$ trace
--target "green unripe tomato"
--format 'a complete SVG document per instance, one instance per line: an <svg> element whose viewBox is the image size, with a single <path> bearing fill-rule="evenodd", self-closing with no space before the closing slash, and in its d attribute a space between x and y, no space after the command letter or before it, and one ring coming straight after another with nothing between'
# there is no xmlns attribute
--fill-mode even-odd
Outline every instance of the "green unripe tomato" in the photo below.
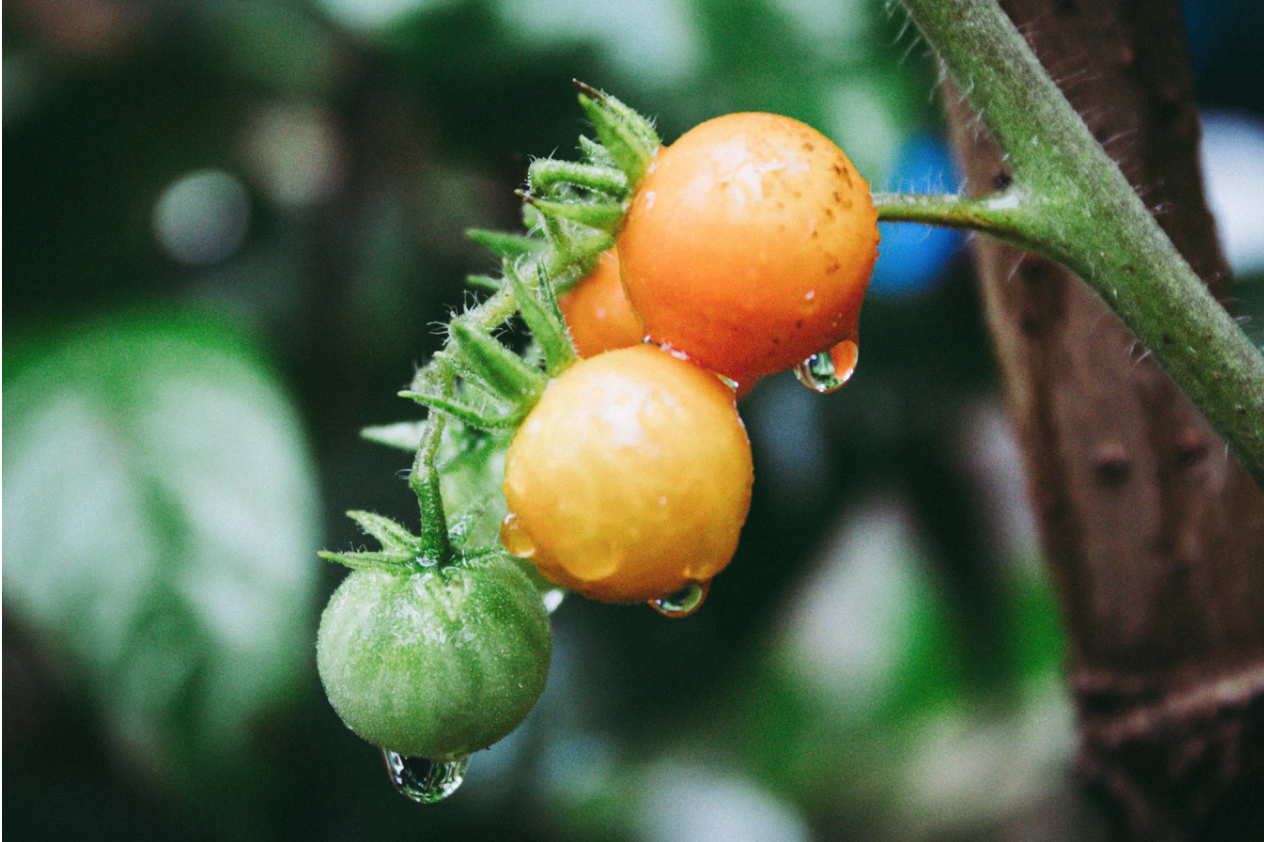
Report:
<svg viewBox="0 0 1264 842"><path fill-rule="evenodd" d="M367 569L353 570L330 599L321 619L317 642L317 666L329 700L345 724L365 740L401 755L448 762L483 749L510 733L528 713L544 689L551 654L550 622L537 590L509 555L494 552L442 568L406 575Z"/></svg>

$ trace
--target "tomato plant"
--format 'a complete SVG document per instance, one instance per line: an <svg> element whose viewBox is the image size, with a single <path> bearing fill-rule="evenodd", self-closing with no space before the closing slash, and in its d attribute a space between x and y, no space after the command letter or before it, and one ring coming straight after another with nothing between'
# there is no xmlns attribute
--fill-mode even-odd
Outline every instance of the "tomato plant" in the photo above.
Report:
<svg viewBox="0 0 1264 842"><path fill-rule="evenodd" d="M878 250L877 217L866 182L839 148L816 130L794 120L770 114L742 113L717 118L695 127L670 146L660 150L636 192L617 240L627 295L651 339L681 352L738 382L787 369L857 334L860 306Z"/></svg>
<svg viewBox="0 0 1264 842"><path fill-rule="evenodd" d="M583 162L538 159L531 165L523 210L527 233L469 232L501 258L502 276L473 276L470 283L492 294L451 318L446 344L400 394L430 408L427 420L368 430L379 441L417 451L409 479L423 513L420 537L378 514L348 513L383 544L383 551L322 554L357 569L336 593L322 621L318 658L329 698L348 726L390 752L393 781L411 793L397 755L412 754L446 764L418 796L426 801L445 796L459 781L458 759L511 731L539 694L548 665L547 625L539 587L556 606L557 584L602 602L649 602L664 615L685 616L700 606L712 578L732 560L751 500L752 454L735 399L763 375L808 360L812 387L823 391L846 379L855 360L829 351L840 340L854 340L859 306L878 239L867 186L836 147L802 124L768 115L741 115L703 125L665 152L650 123L614 98L585 87L581 98L601 141L582 139ZM461 467L493 465L505 441L501 549L472 524L486 523L489 472ZM668 189L688 179L688 161L711 161L702 189L712 208ZM630 278L645 282L638 305L656 321L650 335L664 347L641 343L644 333L624 294ZM517 314L532 338L524 354L503 345L495 331ZM521 571L470 557L508 560L503 549L532 562L547 582L532 584ZM696 142L732 122L744 129L724 142ZM459 500L445 498L443 476L463 478ZM657 265L698 279L650 278ZM694 226L654 241L655 226ZM447 428L448 457L436 460Z"/></svg>
<svg viewBox="0 0 1264 842"><path fill-rule="evenodd" d="M602 253L592 271L572 288L559 297L559 304L577 351L581 357L591 357L607 351L638 344L644 336L644 332L626 297L620 276L618 251L611 249Z"/></svg>
<svg viewBox="0 0 1264 842"><path fill-rule="evenodd" d="M552 382L515 436L506 459L504 490L509 513L503 535L510 552L532 559L547 578L592 598L611 603L658 600L692 584L705 584L731 561L750 502L752 471L750 444L735 407L733 390L713 374L649 345L638 345L581 361Z"/></svg>
<svg viewBox="0 0 1264 842"><path fill-rule="evenodd" d="M357 569L347 576L322 614L317 643L318 670L330 702L346 725L367 741L401 755L443 761L459 759L504 737L520 723L543 691L550 661L551 642L548 618L534 585L512 559L497 550L440 568L418 572L398 572L381 569Z"/></svg>

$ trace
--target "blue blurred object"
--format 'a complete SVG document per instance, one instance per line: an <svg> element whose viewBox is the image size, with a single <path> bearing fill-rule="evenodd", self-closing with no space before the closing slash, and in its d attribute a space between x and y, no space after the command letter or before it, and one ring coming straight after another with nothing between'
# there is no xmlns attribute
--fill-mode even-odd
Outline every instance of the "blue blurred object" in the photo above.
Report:
<svg viewBox="0 0 1264 842"><path fill-rule="evenodd" d="M878 258L868 292L876 296L898 298L914 296L929 290L942 278L944 269L959 245L962 235L956 230L906 223L880 223L881 240ZM959 180L947 147L941 139L922 134L915 134L906 139L896 158L892 172L887 180L888 189L906 192L954 192Z"/></svg>

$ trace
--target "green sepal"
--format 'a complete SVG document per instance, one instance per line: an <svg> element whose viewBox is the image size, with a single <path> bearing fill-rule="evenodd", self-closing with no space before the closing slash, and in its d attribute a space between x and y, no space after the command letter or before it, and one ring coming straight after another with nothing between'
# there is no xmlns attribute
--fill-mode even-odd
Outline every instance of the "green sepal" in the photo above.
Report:
<svg viewBox="0 0 1264 842"><path fill-rule="evenodd" d="M506 266L506 278L511 285L521 314L542 352L548 377L555 377L574 363L577 353L563 319L552 284L542 266L537 266L538 285L534 287L528 286L513 267Z"/></svg>
<svg viewBox="0 0 1264 842"><path fill-rule="evenodd" d="M582 153L587 162L595 166L617 167L617 163L606 148L598 142L581 135L579 139L579 145Z"/></svg>
<svg viewBox="0 0 1264 842"><path fill-rule="evenodd" d="M577 82L583 91L578 99L592 123L602 143L619 168L624 172L632 189L636 188L643 179L661 142L651 124L645 119L614 97Z"/></svg>
<svg viewBox="0 0 1264 842"><path fill-rule="evenodd" d="M353 569L372 569L385 571L398 575L404 575L412 573L422 566L415 555L395 552L352 552L340 553L321 551L316 554L323 559L336 562Z"/></svg>
<svg viewBox="0 0 1264 842"><path fill-rule="evenodd" d="M614 232L621 226L626 212L626 205L622 203L594 202L559 202L528 195L523 195L527 201L548 217L575 222L601 231Z"/></svg>
<svg viewBox="0 0 1264 842"><path fill-rule="evenodd" d="M502 287L503 280L488 275L478 274L471 274L466 276L465 280L467 285L473 288L485 290L493 292L497 291Z"/></svg>
<svg viewBox="0 0 1264 842"><path fill-rule="evenodd" d="M542 392L546 382L540 373L527 366L520 357L482 329L457 318L449 327L450 338L468 364L468 371L462 371L464 375L472 374L477 385L485 385L492 394L514 404L533 401Z"/></svg>
<svg viewBox="0 0 1264 842"><path fill-rule="evenodd" d="M600 107L604 108L617 117L652 155L661 146L662 142L651 121L611 94L593 88L582 83L578 83L582 93L586 94Z"/></svg>
<svg viewBox="0 0 1264 842"><path fill-rule="evenodd" d="M541 229L544 223L544 219L541 213L529 203L523 203L521 213L524 225L530 231L536 231Z"/></svg>
<svg viewBox="0 0 1264 842"><path fill-rule="evenodd" d="M615 239L610 233L602 231L571 237L569 241L570 261L563 267L545 267L553 283L555 294L566 292L573 287L593 270L601 254L615 246Z"/></svg>
<svg viewBox="0 0 1264 842"><path fill-rule="evenodd" d="M614 236L608 231L598 231L596 233L570 237L570 265L579 269L579 278L583 277L591 271L597 262L598 255L606 250L614 248ZM561 287L556 282L554 286Z"/></svg>
<svg viewBox="0 0 1264 842"><path fill-rule="evenodd" d="M465 231L465 237L485 247L500 257L513 259L520 256L537 254L544 249L545 245L541 240L522 235L486 229L470 228Z"/></svg>
<svg viewBox="0 0 1264 842"><path fill-rule="evenodd" d="M571 249L573 238L573 225L565 224L562 218L537 208L540 212L540 219L545 238L551 248L544 257L556 272L573 263ZM537 198L525 191L518 191L518 195L524 199L524 205L535 207Z"/></svg>
<svg viewBox="0 0 1264 842"><path fill-rule="evenodd" d="M432 360L430 364L417 369L407 391L431 393L446 393L450 386L450 368L452 363L451 354L447 354L443 364L439 364L438 359L440 355L436 354L436 358ZM425 422L421 420L418 424L418 436L423 431Z"/></svg>
<svg viewBox="0 0 1264 842"><path fill-rule="evenodd" d="M537 263L536 267L537 281L534 291L539 301L559 324L564 324L564 318L560 308L557 291L548 273L543 265Z"/></svg>
<svg viewBox="0 0 1264 842"><path fill-rule="evenodd" d="M536 160L531 164L528 174L528 185L533 192L550 195L561 186L577 187L623 199L628 193L628 180L624 173L616 168L546 158Z"/></svg>
<svg viewBox="0 0 1264 842"><path fill-rule="evenodd" d="M515 410L501 414L495 415L448 396L420 391L399 391L398 396L410 399L436 410L445 412L459 419L464 423L482 429L495 430L515 427L527 414L530 405L526 404Z"/></svg>
<svg viewBox="0 0 1264 842"><path fill-rule="evenodd" d="M356 521L365 532L378 540L385 551L389 553L401 553L415 555L420 549L421 540L404 527L389 518L366 511L354 510L346 512L347 516Z"/></svg>
<svg viewBox="0 0 1264 842"><path fill-rule="evenodd" d="M420 443L424 420L415 422L399 422L394 424L370 426L362 429L360 433L361 437L368 441L410 452L415 451Z"/></svg>

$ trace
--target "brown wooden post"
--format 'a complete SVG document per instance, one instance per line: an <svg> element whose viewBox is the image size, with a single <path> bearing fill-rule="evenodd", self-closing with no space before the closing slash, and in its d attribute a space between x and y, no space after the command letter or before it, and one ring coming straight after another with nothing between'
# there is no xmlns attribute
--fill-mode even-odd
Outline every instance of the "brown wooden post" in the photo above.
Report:
<svg viewBox="0 0 1264 842"><path fill-rule="evenodd" d="M1025 457L1049 570L1058 590L1072 645L1069 682L1077 704L1081 735L1080 770L1120 819L1120 836L1138 839L1264 839L1264 497L1196 410L1099 299L1071 273L1059 266L980 236L976 256L987 314ZM1228 273L1203 196L1198 159L1199 125L1177 0L1008 0L1002 3L1045 66L1193 267L1223 300ZM981 194L1006 186L1010 177L998 150L950 88L946 96L955 144L964 161L970 193Z"/></svg>

